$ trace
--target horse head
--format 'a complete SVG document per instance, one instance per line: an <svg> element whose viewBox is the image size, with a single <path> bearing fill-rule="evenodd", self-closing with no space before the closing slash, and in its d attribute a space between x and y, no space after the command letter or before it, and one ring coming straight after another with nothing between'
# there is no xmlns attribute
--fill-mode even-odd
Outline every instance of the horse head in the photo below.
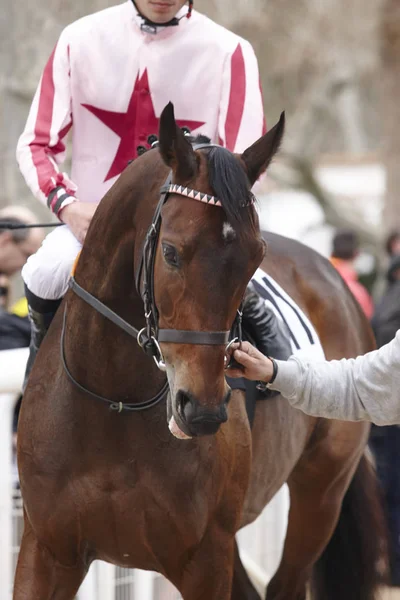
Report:
<svg viewBox="0 0 400 600"><path fill-rule="evenodd" d="M222 423L227 420L227 406L230 396L224 369L225 344L190 342L190 332L223 332L231 328L244 295L247 284L263 258L265 247L261 237L251 187L267 168L281 141L284 129L283 114L278 124L241 155L235 155L223 148L211 145L197 150L175 122L173 107L170 103L164 110L160 119L159 148L163 160L172 172L172 183L169 195L161 210L161 223L154 265L154 296L160 330L188 331L188 343L160 341L170 388L168 407L169 426L174 435L183 438L216 433Z"/></svg>

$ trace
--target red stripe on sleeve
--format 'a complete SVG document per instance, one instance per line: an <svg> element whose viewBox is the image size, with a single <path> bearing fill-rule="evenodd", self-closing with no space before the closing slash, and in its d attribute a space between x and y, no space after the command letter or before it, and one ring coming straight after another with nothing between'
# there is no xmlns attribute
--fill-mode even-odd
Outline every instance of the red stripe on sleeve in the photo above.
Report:
<svg viewBox="0 0 400 600"><path fill-rule="evenodd" d="M50 135L53 116L53 112L55 89L53 77L53 67L56 48L55 47L47 63L43 73L40 89L38 109L34 132L35 136L30 146L33 163L36 169L40 189L46 197L55 186L53 181L57 179L58 174L47 155L59 152L62 148L59 140L55 148L50 148ZM65 136L67 128L64 128L63 133Z"/></svg>
<svg viewBox="0 0 400 600"><path fill-rule="evenodd" d="M264 99L262 85L261 79L260 77L259 84L262 102L263 120L263 124L262 135L265 135L267 131L266 116L265 118L264 111Z"/></svg>
<svg viewBox="0 0 400 600"><path fill-rule="evenodd" d="M237 48L232 56L231 63L231 85L229 102L225 127L225 134L226 146L230 151L234 151L243 115L245 102L246 88L246 76L245 65L242 48L239 43Z"/></svg>

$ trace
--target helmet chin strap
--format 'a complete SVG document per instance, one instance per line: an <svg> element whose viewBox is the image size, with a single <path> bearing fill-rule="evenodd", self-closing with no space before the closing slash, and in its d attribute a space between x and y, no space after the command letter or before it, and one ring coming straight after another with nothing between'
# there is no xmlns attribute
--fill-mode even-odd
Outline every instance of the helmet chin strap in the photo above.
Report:
<svg viewBox="0 0 400 600"><path fill-rule="evenodd" d="M139 15L143 20L141 27L142 30L148 33L152 33L156 34L159 28L174 26L178 26L181 19L185 17L189 19L192 15L194 0L188 0L188 10L187 14L179 18L175 17L169 21L165 23L157 23L152 21L142 14L136 4L135 0L132 1Z"/></svg>

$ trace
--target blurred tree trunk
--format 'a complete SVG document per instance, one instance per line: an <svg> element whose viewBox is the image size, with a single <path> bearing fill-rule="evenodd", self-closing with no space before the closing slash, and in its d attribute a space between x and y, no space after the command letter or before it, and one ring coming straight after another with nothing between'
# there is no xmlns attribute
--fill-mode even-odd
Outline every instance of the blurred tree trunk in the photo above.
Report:
<svg viewBox="0 0 400 600"><path fill-rule="evenodd" d="M382 10L381 29L381 56L382 78L382 95L384 142L384 159L387 175L387 189L384 213L384 227L387 232L396 229L400 229L400 4L399 0L385 0Z"/></svg>
<svg viewBox="0 0 400 600"><path fill-rule="evenodd" d="M0 133L0 180L2 183L2 188L0 192L0 208L8 204L7 197L5 193L5 189L9 190L9 182L10 176L7 168L8 160L10 153L10 145L8 135L7 119L10 119L9 114L9 99L6 93L6 75L9 69L13 67L11 63L12 59L12 40L10 36L6 36L5 33L10 26L12 14L12 3L7 2L2 8L0 15Z"/></svg>

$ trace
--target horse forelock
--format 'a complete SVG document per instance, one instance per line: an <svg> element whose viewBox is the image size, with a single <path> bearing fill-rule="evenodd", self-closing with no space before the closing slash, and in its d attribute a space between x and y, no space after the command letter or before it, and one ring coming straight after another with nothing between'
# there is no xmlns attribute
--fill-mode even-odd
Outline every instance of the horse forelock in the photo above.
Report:
<svg viewBox="0 0 400 600"><path fill-rule="evenodd" d="M251 191L250 183L243 166L234 154L222 147L212 145L210 137L200 134L196 136L188 135L187 139L194 146L201 144L205 146L210 145L209 150L206 146L201 153L206 157L208 183L215 197L219 200L228 220L238 233L242 234L250 229L253 233L255 227L254 210L252 206L255 202L255 198ZM147 156L157 156L150 151Z"/></svg>
<svg viewBox="0 0 400 600"><path fill-rule="evenodd" d="M223 209L226 214L228 220L235 229L243 233L249 226L254 227L253 210L252 206L255 200L254 196L251 191L249 182L244 169L236 157L227 149L220 147L212 147L207 151L208 175L209 183L215 195L221 203Z"/></svg>

